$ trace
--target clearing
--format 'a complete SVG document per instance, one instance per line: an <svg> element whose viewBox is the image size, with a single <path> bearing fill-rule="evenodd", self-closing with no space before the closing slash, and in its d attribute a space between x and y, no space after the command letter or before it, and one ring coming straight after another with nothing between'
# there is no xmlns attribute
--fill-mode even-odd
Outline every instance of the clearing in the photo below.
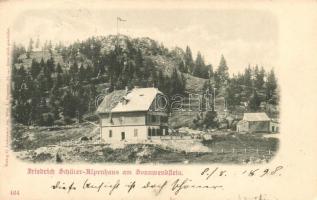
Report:
<svg viewBox="0 0 317 200"><path fill-rule="evenodd" d="M97 163L151 163L158 164L181 163L185 164L202 163L226 163L230 164L259 163L269 162L271 158L275 155L278 149L278 139L273 137L267 137L267 134L245 134L218 132L213 135L211 141L204 141L192 139L176 140L155 140L144 143L135 144L131 143L122 143L119 145L101 144L99 141L99 129L92 125L88 124L81 124L76 126L54 127L28 127L20 125L15 125L12 130L12 148L18 158L25 161L32 162L55 162L76 163L80 162Z"/></svg>

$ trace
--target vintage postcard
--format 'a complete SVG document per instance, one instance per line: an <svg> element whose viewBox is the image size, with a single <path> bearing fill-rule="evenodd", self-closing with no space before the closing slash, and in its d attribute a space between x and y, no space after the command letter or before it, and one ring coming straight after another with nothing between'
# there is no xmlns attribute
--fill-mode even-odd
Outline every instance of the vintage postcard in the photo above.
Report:
<svg viewBox="0 0 317 200"><path fill-rule="evenodd" d="M195 198L225 200L317 200L317 137L316 133L317 111L317 22L317 1L294 2L250 1L198 1L130 1L5 1L0 3L1 104L0 137L0 200L79 199L163 199L178 200Z"/></svg>

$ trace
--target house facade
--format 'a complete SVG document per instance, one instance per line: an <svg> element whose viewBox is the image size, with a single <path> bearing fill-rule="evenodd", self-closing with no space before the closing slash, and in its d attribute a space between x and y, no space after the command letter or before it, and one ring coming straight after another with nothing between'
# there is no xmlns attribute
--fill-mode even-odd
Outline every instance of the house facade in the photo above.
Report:
<svg viewBox="0 0 317 200"><path fill-rule="evenodd" d="M244 113L243 119L237 123L237 132L270 132L270 119L266 114L266 113L261 112L263 113Z"/></svg>
<svg viewBox="0 0 317 200"><path fill-rule="evenodd" d="M164 97L163 93L156 88L135 88L130 91L126 90L118 90L111 93L104 98L97 111L100 121L100 135L102 140L106 143L125 141L135 142L148 140L154 137L158 137L168 135L168 114L165 108L162 107L160 103Z"/></svg>

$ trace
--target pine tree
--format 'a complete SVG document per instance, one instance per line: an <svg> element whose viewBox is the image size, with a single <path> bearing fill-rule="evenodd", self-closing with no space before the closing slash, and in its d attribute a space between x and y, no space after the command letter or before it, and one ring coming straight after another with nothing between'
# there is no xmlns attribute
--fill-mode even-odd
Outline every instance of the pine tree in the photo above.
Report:
<svg viewBox="0 0 317 200"><path fill-rule="evenodd" d="M217 70L217 74L219 78L220 84L221 85L226 85L229 79L229 75L228 68L226 61L223 55L222 54L221 59Z"/></svg>
<svg viewBox="0 0 317 200"><path fill-rule="evenodd" d="M46 63L48 71L48 76L51 76L55 71L55 61L53 57L51 57L51 58L47 60L47 65Z"/></svg>
<svg viewBox="0 0 317 200"><path fill-rule="evenodd" d="M266 90L266 100L273 104L276 104L278 99L278 95L276 89L277 91L277 80L274 73L273 69L268 73L267 77Z"/></svg>
<svg viewBox="0 0 317 200"><path fill-rule="evenodd" d="M81 65L79 69L79 81L82 82L86 80L86 74L87 76L86 71L82 64Z"/></svg>
<svg viewBox="0 0 317 200"><path fill-rule="evenodd" d="M29 44L26 55L28 59L29 57L30 59L30 56L33 50L33 44L34 42L32 38L31 38L29 42Z"/></svg>
<svg viewBox="0 0 317 200"><path fill-rule="evenodd" d="M244 85L249 86L251 87L252 85L252 70L250 66L250 64L245 70L243 77L243 81L244 79L243 83Z"/></svg>
<svg viewBox="0 0 317 200"><path fill-rule="evenodd" d="M204 60L200 52L198 52L197 57L195 61L194 72L193 70L193 75L201 78L205 78L208 77Z"/></svg>
<svg viewBox="0 0 317 200"><path fill-rule="evenodd" d="M217 126L217 120L216 122L217 112L215 111L207 111L204 116L203 119L203 124L206 129L211 128L216 128Z"/></svg>
<svg viewBox="0 0 317 200"><path fill-rule="evenodd" d="M62 101L61 103L63 115L66 118L72 118L76 116L76 107L78 103L77 104L77 100L69 91L62 97Z"/></svg>
<svg viewBox="0 0 317 200"><path fill-rule="evenodd" d="M39 90L41 95L40 96L44 97L46 93L47 90L48 92L48 85L47 76L45 76L44 71L44 69L42 69L38 76L37 81L38 79L39 86Z"/></svg>
<svg viewBox="0 0 317 200"><path fill-rule="evenodd" d="M85 72L86 76L85 76L87 81L90 82L91 78L93 78L93 70L91 66L89 65L88 65L85 70Z"/></svg>
<svg viewBox="0 0 317 200"><path fill-rule="evenodd" d="M30 107L31 105L30 114L30 124L34 124L39 121L41 114L38 108L39 105L41 101L41 94L39 86L39 83L36 78L34 81L33 79L33 87L31 97L31 102Z"/></svg>
<svg viewBox="0 0 317 200"><path fill-rule="evenodd" d="M70 70L70 74L73 80L78 80L78 72L79 70L77 62L76 61L71 65Z"/></svg>
<svg viewBox="0 0 317 200"><path fill-rule="evenodd" d="M246 97L249 98L251 97L254 87L253 88L252 74L252 70L250 66L250 64L245 70L243 76L243 81L244 89L243 93L244 92Z"/></svg>
<svg viewBox="0 0 317 200"><path fill-rule="evenodd" d="M179 76L179 75L176 68L174 68L170 79L170 86L169 95L182 94L184 93L185 86L185 82L184 82L185 80L183 76Z"/></svg>
<svg viewBox="0 0 317 200"><path fill-rule="evenodd" d="M58 63L56 68L56 72L59 74L63 74L63 70L60 64L61 63Z"/></svg>
<svg viewBox="0 0 317 200"><path fill-rule="evenodd" d="M82 85L79 81L78 90L78 95L76 96L77 100L77 107L76 105L77 110L76 110L78 114L77 118L80 123L82 119L82 117L87 110L88 106L87 104L88 100L88 94L87 96L86 92L82 86Z"/></svg>
<svg viewBox="0 0 317 200"><path fill-rule="evenodd" d="M256 91L257 90L254 90L249 102L249 109L254 112L259 110L259 107L261 103L261 100Z"/></svg>
<svg viewBox="0 0 317 200"><path fill-rule="evenodd" d="M164 90L165 82L165 78L163 74L163 71L161 70L159 70L158 79L158 85L157 86L159 90L163 91Z"/></svg>
<svg viewBox="0 0 317 200"><path fill-rule="evenodd" d="M94 84L90 84L89 87L89 92L88 96L89 94L88 112L90 113L94 111L95 99L97 95L96 86Z"/></svg>
<svg viewBox="0 0 317 200"><path fill-rule="evenodd" d="M186 71L187 71L192 74L194 69L194 63L191 50L189 46L186 47L185 56L185 65Z"/></svg>
<svg viewBox="0 0 317 200"><path fill-rule="evenodd" d="M33 79L37 79L36 78L40 72L41 70L40 64L34 59L32 59L32 61L30 71L33 78Z"/></svg>
<svg viewBox="0 0 317 200"><path fill-rule="evenodd" d="M255 70L255 86L258 90L262 90L264 85L265 71L263 67L260 67L262 68L258 71L259 70Z"/></svg>
<svg viewBox="0 0 317 200"><path fill-rule="evenodd" d="M56 74L57 72L56 79L56 83L55 83L57 88L61 88L64 84L64 80L63 75L64 77L63 70L60 64L58 62L56 69Z"/></svg>
<svg viewBox="0 0 317 200"><path fill-rule="evenodd" d="M134 72L132 78L132 80L130 82L130 88L132 88L136 86L140 86L140 79L138 77L137 72Z"/></svg>
<svg viewBox="0 0 317 200"><path fill-rule="evenodd" d="M117 80L116 85L115 83L116 89L123 89L125 86L124 81L121 75L120 75Z"/></svg>
<svg viewBox="0 0 317 200"><path fill-rule="evenodd" d="M185 68L185 65L183 61L182 60L179 64L178 68L180 72L187 73L187 68Z"/></svg>

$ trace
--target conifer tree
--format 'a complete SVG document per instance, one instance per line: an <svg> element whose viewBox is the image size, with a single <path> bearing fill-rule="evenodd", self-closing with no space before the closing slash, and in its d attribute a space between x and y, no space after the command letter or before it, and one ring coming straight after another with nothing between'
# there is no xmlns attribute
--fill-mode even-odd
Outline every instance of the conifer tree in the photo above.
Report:
<svg viewBox="0 0 317 200"><path fill-rule="evenodd" d="M220 84L221 85L226 85L228 80L229 80L229 76L228 67L225 59L223 55L222 54L221 59L217 70L217 74L219 78Z"/></svg>
<svg viewBox="0 0 317 200"><path fill-rule="evenodd" d="M253 90L253 93L250 99L249 104L249 109L254 112L259 110L259 107L261 103L261 100L256 91L257 90Z"/></svg>
<svg viewBox="0 0 317 200"><path fill-rule="evenodd" d="M79 81L82 82L86 80L86 74L87 76L86 71L82 64L81 63L79 70Z"/></svg>
<svg viewBox="0 0 317 200"><path fill-rule="evenodd" d="M193 75L201 78L209 78L210 76L210 74L211 66L206 66L205 63L204 59L201 54L202 53L198 52L197 57L195 61L195 63Z"/></svg>
<svg viewBox="0 0 317 200"><path fill-rule="evenodd" d="M278 95L276 89L277 91L277 80L274 73L273 69L268 73L267 77L266 90L266 98L270 103L275 104L277 103Z"/></svg>
<svg viewBox="0 0 317 200"><path fill-rule="evenodd" d="M27 58L30 58L30 56L33 50L33 44L34 42L32 38L31 38L29 42L28 48L26 54Z"/></svg>
<svg viewBox="0 0 317 200"><path fill-rule="evenodd" d="M263 67L260 67L262 68L258 71L255 71L255 86L258 90L262 90L264 85L265 71Z"/></svg>
<svg viewBox="0 0 317 200"><path fill-rule="evenodd" d="M33 79L37 79L36 78L40 72L41 70L40 64L34 59L32 59L31 67L30 71Z"/></svg>
<svg viewBox="0 0 317 200"><path fill-rule="evenodd" d="M192 74L194 69L194 63L191 50L189 46L186 47L185 56L185 65L186 71L187 71Z"/></svg>

